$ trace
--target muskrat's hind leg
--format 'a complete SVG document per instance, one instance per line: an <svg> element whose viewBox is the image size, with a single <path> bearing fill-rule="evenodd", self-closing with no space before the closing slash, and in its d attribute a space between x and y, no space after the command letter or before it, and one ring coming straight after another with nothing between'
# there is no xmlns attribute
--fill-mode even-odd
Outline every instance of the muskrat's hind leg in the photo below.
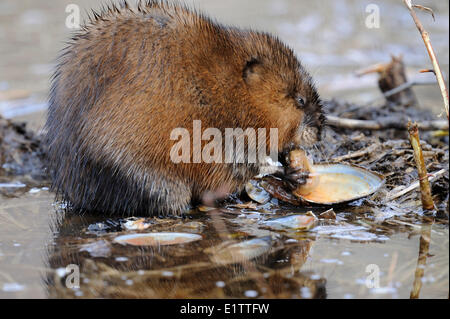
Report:
<svg viewBox="0 0 450 319"><path fill-rule="evenodd" d="M187 212L191 207L191 203L192 193L190 187L184 183L179 181L170 181L166 179L159 178L159 179L152 181L150 188L150 195L144 208L147 215L158 216L179 216Z"/></svg>

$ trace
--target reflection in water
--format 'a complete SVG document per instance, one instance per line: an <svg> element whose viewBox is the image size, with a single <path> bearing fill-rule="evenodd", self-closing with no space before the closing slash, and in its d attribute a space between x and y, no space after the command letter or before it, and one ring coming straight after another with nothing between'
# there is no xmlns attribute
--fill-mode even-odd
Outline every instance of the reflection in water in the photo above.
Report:
<svg viewBox="0 0 450 319"><path fill-rule="evenodd" d="M180 245L142 246L121 245L113 241L119 234L131 232L121 230L121 219L106 221L100 217L86 215L81 216L68 212L60 214L63 217L54 221L54 229L58 235L55 239L55 245L49 246L47 253L47 267L57 271L49 271L43 278L50 298L82 297L87 298L223 298L231 297L242 298L248 295L271 298L325 298L325 280L312 274L301 272L301 268L306 260L313 240L306 239L288 243L276 242L262 253L252 254L253 245L258 239L246 241L240 238L241 253L248 255L248 259L242 257L238 262L230 263L217 262L217 257L210 248L222 245L220 237L207 216L194 220L204 225L201 230L190 227L193 221L181 219L161 220L153 225L151 231L166 232L181 231L203 235L203 240ZM80 289L70 289L65 286L69 274L63 270L71 264L79 266L80 274ZM223 217L231 238L240 231L235 226L230 224L230 218ZM101 230L93 231L94 226L104 225ZM245 248L247 241L251 243Z"/></svg>
<svg viewBox="0 0 450 319"><path fill-rule="evenodd" d="M420 227L413 223L390 218L385 223L374 221L373 213L360 207L335 208L336 220L320 219L315 227L306 232L288 228L276 229L267 226L265 221L291 214L301 214L305 212L269 203L251 208L226 209L219 217L227 231L219 236L210 213L197 213L185 219L156 219L146 220L150 227L142 231L128 230L126 220L66 211L53 204L53 194L45 190L33 191L0 202L0 297L65 298L72 297L89 298L106 297L215 298L255 296L285 298L374 298L385 297L409 298L414 282L414 274L418 270L416 282L421 284L420 298L448 297L448 250L449 244L448 227L445 222L435 220L420 241ZM114 243L114 238L120 235L144 232L176 232L198 234L204 239L182 245L138 247ZM269 250L252 254L252 245L248 245L240 252L252 259L239 263L218 263L214 256L215 249L258 238L264 241L269 235L271 239ZM80 266L80 289L66 288L66 267L71 264ZM376 264L380 270L380 289L371 289L366 286L366 266ZM422 248L418 266L419 240ZM326 209L317 207L316 215ZM428 245L424 240L425 236L431 238ZM429 245L427 253L422 249Z"/></svg>
<svg viewBox="0 0 450 319"><path fill-rule="evenodd" d="M418 257L417 264L413 286L410 296L411 299L418 299L419 297L423 279L425 266L429 252L429 249L431 237L431 224L426 224L421 227L421 232L419 249L419 253Z"/></svg>

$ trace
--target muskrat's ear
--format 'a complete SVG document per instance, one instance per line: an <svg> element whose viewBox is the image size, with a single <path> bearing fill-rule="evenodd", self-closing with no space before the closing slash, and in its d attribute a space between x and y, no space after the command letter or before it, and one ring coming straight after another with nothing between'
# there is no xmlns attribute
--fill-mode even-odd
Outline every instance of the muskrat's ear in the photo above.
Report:
<svg viewBox="0 0 450 319"><path fill-rule="evenodd" d="M262 74L262 64L258 58L252 57L251 59L247 61L245 66L243 70L243 78L246 83L249 84L257 82L261 78Z"/></svg>

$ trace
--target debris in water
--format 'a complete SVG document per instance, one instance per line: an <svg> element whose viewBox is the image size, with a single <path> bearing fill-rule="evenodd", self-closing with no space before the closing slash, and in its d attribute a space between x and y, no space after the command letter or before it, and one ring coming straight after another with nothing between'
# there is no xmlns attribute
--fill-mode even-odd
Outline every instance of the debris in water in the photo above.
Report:
<svg viewBox="0 0 450 319"><path fill-rule="evenodd" d="M95 242L82 245L80 249L80 252L86 251L87 252L93 257L109 257L111 254L111 249L109 243L104 240L100 240Z"/></svg>
<svg viewBox="0 0 450 319"><path fill-rule="evenodd" d="M225 264L238 263L253 259L258 257L268 252L271 248L272 240L270 236L265 237L257 238L245 241L239 243L231 242L226 242L216 247L209 248L204 251L211 253L211 260L216 263L221 264Z"/></svg>
<svg viewBox="0 0 450 319"><path fill-rule="evenodd" d="M91 224L87 227L87 232L85 233L100 235L108 232L117 231L121 231L122 229L120 222L115 220L109 219L103 222L99 222Z"/></svg>
<svg viewBox="0 0 450 319"><path fill-rule="evenodd" d="M208 212L216 210L218 208L206 206L205 205L201 205L198 207L198 211L203 212Z"/></svg>
<svg viewBox="0 0 450 319"><path fill-rule="evenodd" d="M366 227L361 226L347 225L337 225L335 226L319 226L315 227L312 231L316 232L320 235L329 235L330 238L339 239L346 239L348 240L365 242L370 241L385 241L389 239L386 235L376 235L378 234L368 232Z"/></svg>
<svg viewBox="0 0 450 319"><path fill-rule="evenodd" d="M332 208L328 210L320 214L319 213L319 218L324 219L330 219L335 220L336 218L336 214L333 209L334 208Z"/></svg>
<svg viewBox="0 0 450 319"><path fill-rule="evenodd" d="M339 233L351 232L363 230L367 230L367 228L362 226L358 226L347 224L349 225L337 225L323 226L319 226L315 227L313 231L316 232L321 235L325 235Z"/></svg>
<svg viewBox="0 0 450 319"><path fill-rule="evenodd" d="M192 229L190 230L201 231L205 226L205 224L201 222L193 221L185 223L184 223L177 225L177 228Z"/></svg>
<svg viewBox="0 0 450 319"><path fill-rule="evenodd" d="M151 225L151 223L146 222L146 219L144 218L138 218L140 219L133 218L129 218L124 224L123 222L123 227L128 230L144 230L150 227Z"/></svg>
<svg viewBox="0 0 450 319"><path fill-rule="evenodd" d="M257 204L253 202L249 202L245 203L239 203L227 205L228 208L248 209L257 209Z"/></svg>
<svg viewBox="0 0 450 319"><path fill-rule="evenodd" d="M309 230L315 225L316 219L314 216L302 215L292 215L288 216L277 218L265 221L264 224L269 227L276 230L284 229Z"/></svg>

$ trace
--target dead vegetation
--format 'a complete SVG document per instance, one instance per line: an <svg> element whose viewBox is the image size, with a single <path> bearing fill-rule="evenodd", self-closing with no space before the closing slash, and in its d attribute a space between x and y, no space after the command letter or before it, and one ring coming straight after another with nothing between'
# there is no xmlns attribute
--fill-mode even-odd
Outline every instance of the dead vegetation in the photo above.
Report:
<svg viewBox="0 0 450 319"><path fill-rule="evenodd" d="M41 185L48 184L48 178L42 161L44 154L39 137L31 131L27 130L25 123L17 123L13 121L5 119L0 116L0 183L6 183L19 182L27 184L26 188ZM0 187L0 195L13 195L13 192L9 191L5 188ZM19 191L15 188L14 192Z"/></svg>

